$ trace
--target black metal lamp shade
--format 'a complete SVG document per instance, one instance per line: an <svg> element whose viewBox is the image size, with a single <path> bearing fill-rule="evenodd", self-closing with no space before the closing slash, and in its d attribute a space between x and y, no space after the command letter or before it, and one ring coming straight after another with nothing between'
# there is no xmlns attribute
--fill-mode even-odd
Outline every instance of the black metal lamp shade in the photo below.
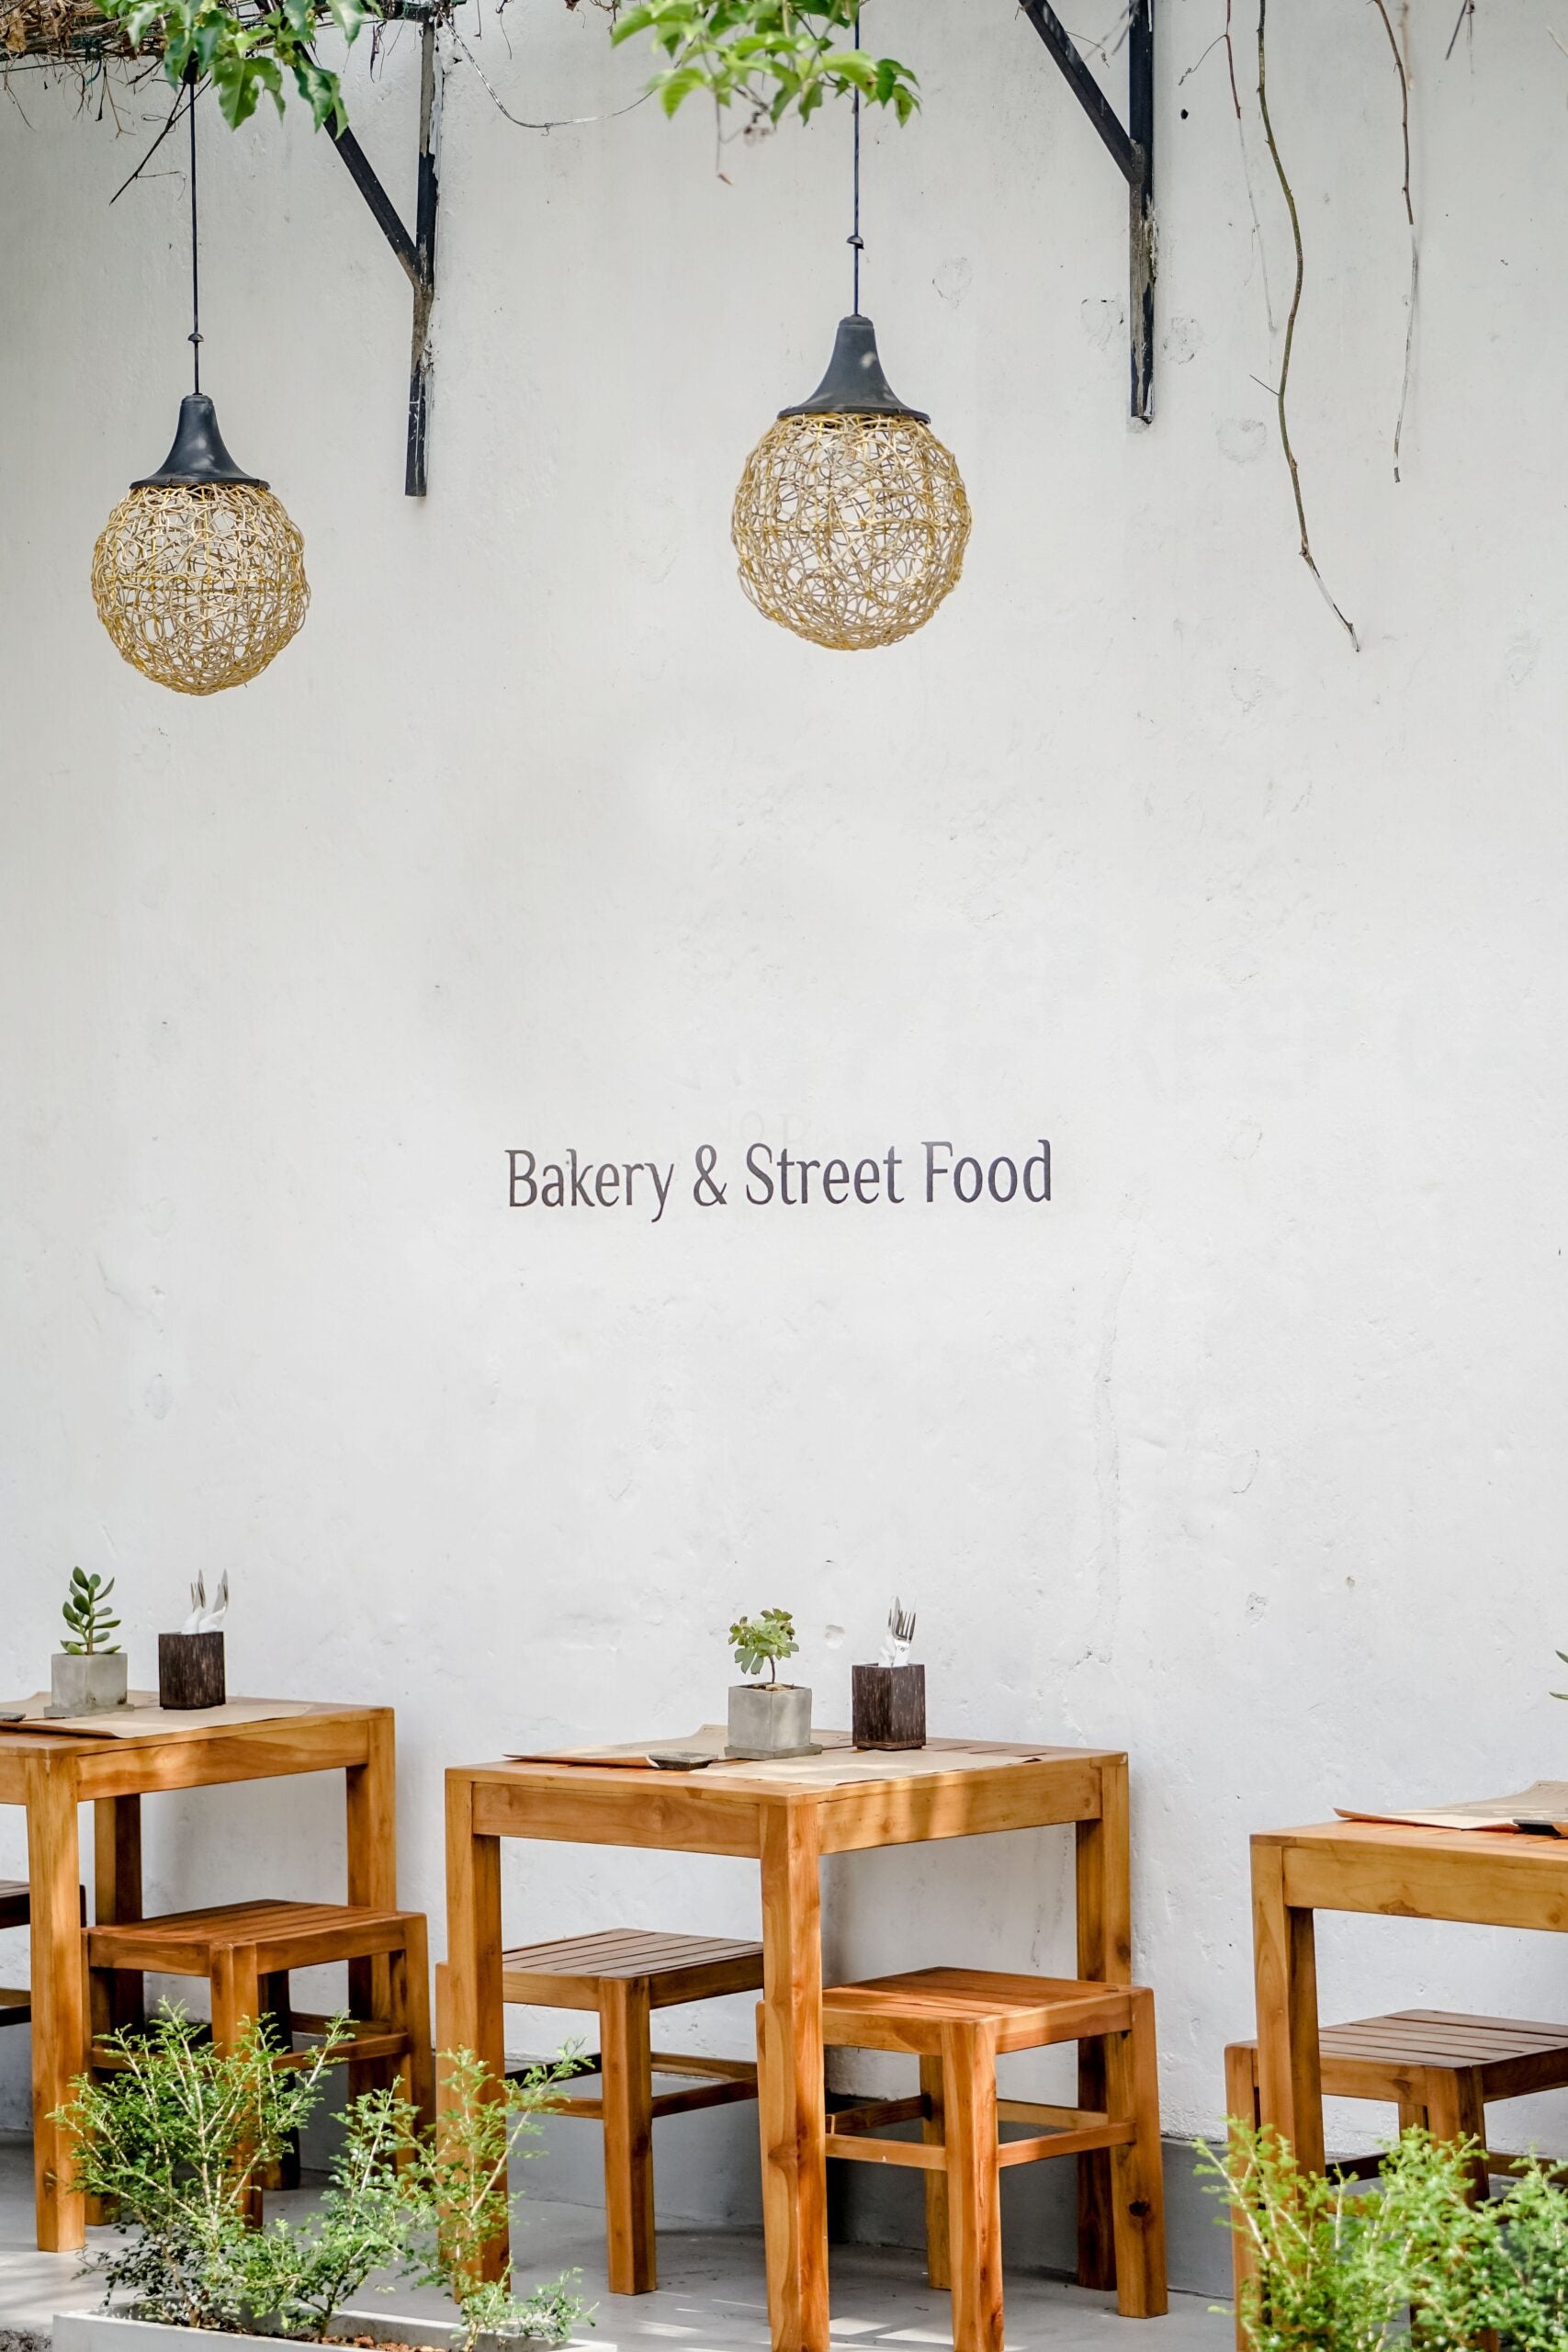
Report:
<svg viewBox="0 0 1568 2352"><path fill-rule="evenodd" d="M192 393L182 399L177 430L168 456L160 470L131 484L132 491L161 488L244 487L266 490L269 484L243 471L230 455L219 428L213 401L204 394Z"/></svg>
<svg viewBox="0 0 1568 2352"><path fill-rule="evenodd" d="M870 319L855 311L840 320L830 361L822 380L808 401L780 412L780 418L829 414L902 417L922 424L930 424L929 413L914 410L898 399L886 380L878 353L874 324Z"/></svg>

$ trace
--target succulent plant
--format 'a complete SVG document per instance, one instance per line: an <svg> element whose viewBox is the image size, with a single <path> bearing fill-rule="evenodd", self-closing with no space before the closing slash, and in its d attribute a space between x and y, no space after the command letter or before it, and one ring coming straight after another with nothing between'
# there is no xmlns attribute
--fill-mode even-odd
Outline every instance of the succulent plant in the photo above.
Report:
<svg viewBox="0 0 1568 2352"><path fill-rule="evenodd" d="M73 1570L67 1600L62 1608L62 1617L73 1636L62 1643L63 1652L73 1655L95 1655L117 1652L120 1645L103 1637L119 1628L120 1621L108 1611L107 1602L116 1579L105 1579L96 1573L86 1574L78 1566Z"/></svg>
<svg viewBox="0 0 1568 2352"><path fill-rule="evenodd" d="M753 1618L740 1617L729 1627L728 1639L738 1666L749 1676L758 1676L765 1663L770 1684L776 1680L776 1665L799 1653L792 1614L783 1609L765 1610Z"/></svg>

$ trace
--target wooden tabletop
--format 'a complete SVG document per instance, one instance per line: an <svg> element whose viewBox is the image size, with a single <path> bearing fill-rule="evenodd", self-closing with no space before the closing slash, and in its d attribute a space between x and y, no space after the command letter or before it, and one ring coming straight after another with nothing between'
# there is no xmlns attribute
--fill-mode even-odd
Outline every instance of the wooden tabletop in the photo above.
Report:
<svg viewBox="0 0 1568 2352"><path fill-rule="evenodd" d="M762 1815L782 1807L816 1815L823 1854L1029 1826L1094 1821L1101 1814L1103 1770L1126 1763L1122 1751L953 1741L897 1755L886 1777L865 1769L874 1761L863 1752L844 1751L856 1769L853 1779L831 1780L832 1750L817 1759L818 1776L794 1776L785 1763L769 1765L753 1778L705 1770L682 1771L565 1760L508 1760L451 1769L447 1777L471 1790L472 1826L477 1834L753 1856L759 1854ZM957 1769L943 1755L959 1747L969 1759Z"/></svg>
<svg viewBox="0 0 1568 2352"><path fill-rule="evenodd" d="M1568 1839L1499 1829L1462 1830L1421 1827L1401 1824L1339 1820L1295 1828L1257 1833L1252 1841L1255 1852L1276 1851L1286 1905L1295 1909L1365 1912L1475 1924L1568 1930Z"/></svg>
<svg viewBox="0 0 1568 2352"><path fill-rule="evenodd" d="M242 1723L181 1724L176 1718L111 1736L63 1733L13 1724L0 1724L0 1804L26 1804L28 1771L43 1758L51 1772L66 1766L75 1774L83 1802L140 1792L209 1785L315 1770L342 1770L364 1760L368 1724L392 1719L390 1708L312 1702L276 1717Z"/></svg>

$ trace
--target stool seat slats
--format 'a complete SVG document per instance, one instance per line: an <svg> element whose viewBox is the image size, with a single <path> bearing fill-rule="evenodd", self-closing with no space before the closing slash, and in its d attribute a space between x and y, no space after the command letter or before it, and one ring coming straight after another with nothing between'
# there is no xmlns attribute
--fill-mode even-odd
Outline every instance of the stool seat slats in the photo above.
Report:
<svg viewBox="0 0 1568 2352"><path fill-rule="evenodd" d="M434 2122L434 2098L425 1922L423 1914L360 1905L299 1903L263 1898L87 1928L83 1937L92 1988L95 2066L108 2072L125 2062L108 2039L117 1973L206 1978L209 1984L213 2041L220 2050L232 2050L257 2018L271 2018L279 2039L275 2063L284 2072L313 2062L314 2052L294 2049L295 2032L321 2033L329 2020L294 2013L288 1986L292 1970L348 1962L350 1998L360 2011L333 2059L349 2067L351 2090L366 2088L397 2072L404 2094L423 2121ZM258 2180L247 2191L247 2216L259 2222L264 2183ZM292 2185L292 2160L269 2185Z"/></svg>
<svg viewBox="0 0 1568 2352"><path fill-rule="evenodd" d="M504 2001L520 2006L598 2009L606 1983L646 1984L650 2007L664 2007L761 1989L762 1957L761 1943L624 1930L505 1951L501 1957Z"/></svg>

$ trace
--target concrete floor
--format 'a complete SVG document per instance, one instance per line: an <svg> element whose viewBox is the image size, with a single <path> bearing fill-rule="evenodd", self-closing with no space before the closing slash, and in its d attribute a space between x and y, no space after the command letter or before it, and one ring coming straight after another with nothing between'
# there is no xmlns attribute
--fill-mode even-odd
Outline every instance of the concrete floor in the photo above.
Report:
<svg viewBox="0 0 1568 2352"><path fill-rule="evenodd" d="M581 2267L584 2294L598 2301L596 2326L580 2338L588 2352L761 2352L768 2344L760 2239L748 2230L660 2229L659 2292L642 2299L612 2299L604 2291L601 2218L588 2208L525 2199L518 2210L517 2266L522 2278L553 2278L564 2267ZM1170 2317L1155 2323L1122 2322L1110 2299L1038 2277L1016 2276L1007 2282L1008 2352L1228 2352L1233 2340L1227 2315L1217 2315L1197 2296L1173 2296ZM76 2257L39 2255L33 2248L30 2151L25 2140L0 2140L0 2352L28 2352L47 2336L53 2312L93 2308L101 2298L95 2281L80 2277ZM881 2346L951 2346L950 2305L925 2286L918 2256L902 2250L838 2247L832 2259L834 2352ZM387 2313L450 2317L450 2307L435 2295L398 2288L384 2304ZM268 2201L273 2211L309 2200L309 2190Z"/></svg>

